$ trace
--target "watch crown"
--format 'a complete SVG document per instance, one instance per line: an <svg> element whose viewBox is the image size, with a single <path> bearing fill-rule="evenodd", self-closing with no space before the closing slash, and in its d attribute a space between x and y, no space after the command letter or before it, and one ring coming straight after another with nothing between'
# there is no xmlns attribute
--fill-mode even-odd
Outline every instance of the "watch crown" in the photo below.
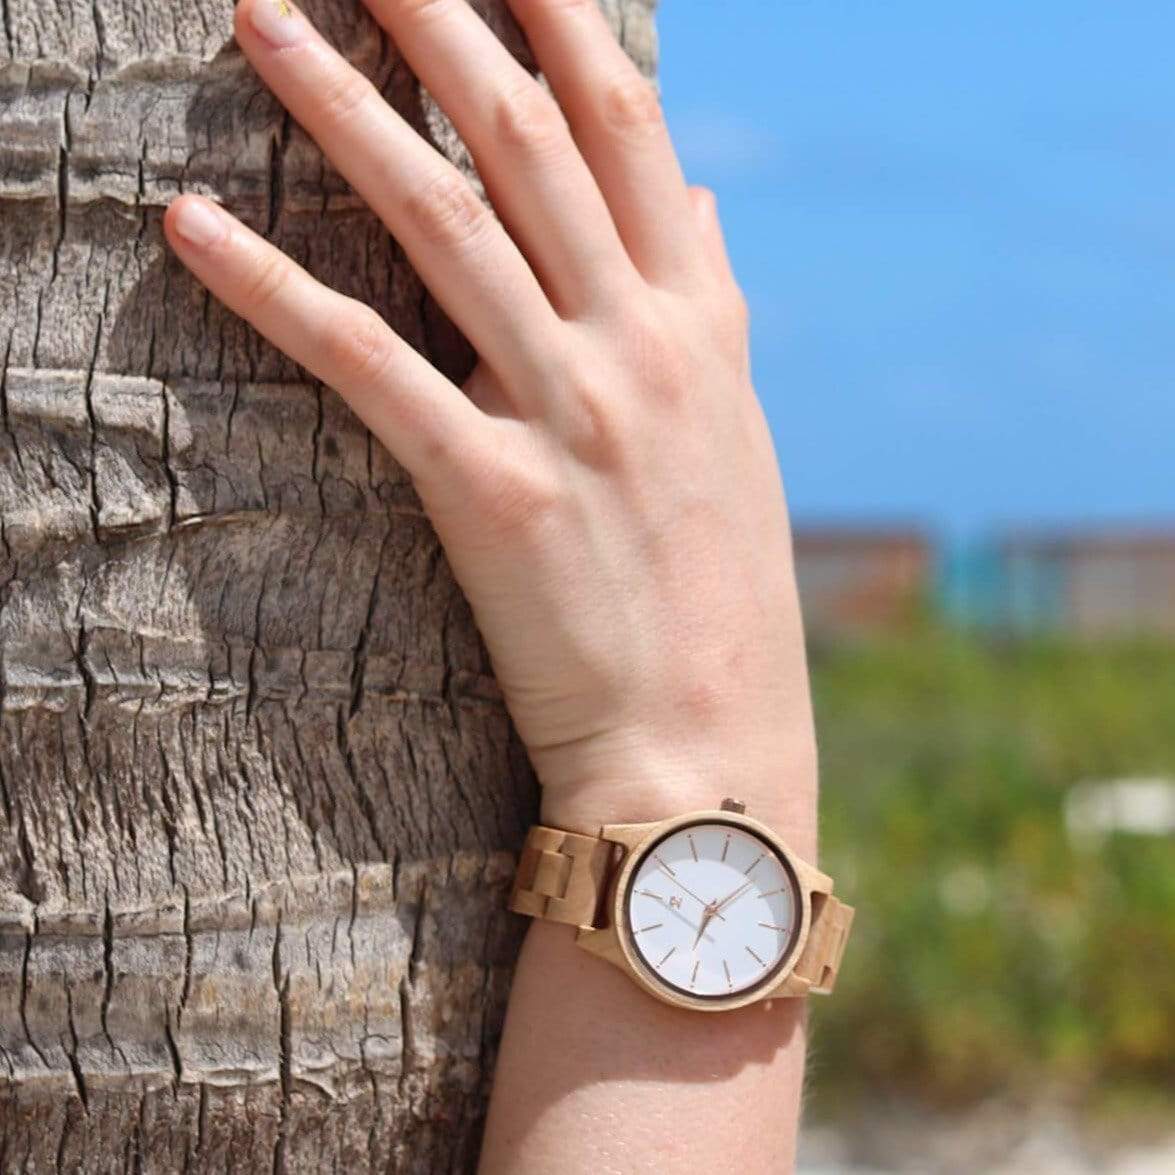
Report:
<svg viewBox="0 0 1175 1175"><path fill-rule="evenodd" d="M740 814L745 814L746 806L744 801L728 797L723 799L720 806L720 810Z"/></svg>

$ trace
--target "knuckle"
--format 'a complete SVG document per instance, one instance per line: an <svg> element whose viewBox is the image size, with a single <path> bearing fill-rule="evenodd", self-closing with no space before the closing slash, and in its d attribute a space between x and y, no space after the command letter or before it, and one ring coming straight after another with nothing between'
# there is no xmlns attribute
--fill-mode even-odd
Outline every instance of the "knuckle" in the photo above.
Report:
<svg viewBox="0 0 1175 1175"><path fill-rule="evenodd" d="M660 101L652 85L638 74L632 73L612 82L603 92L602 105L603 118L607 125L619 133L636 137L647 136L659 130L664 123Z"/></svg>
<svg viewBox="0 0 1175 1175"><path fill-rule="evenodd" d="M566 15L595 18L601 16L601 8L599 0L529 0L532 6L556 16Z"/></svg>
<svg viewBox="0 0 1175 1175"><path fill-rule="evenodd" d="M348 386L369 384L378 381L392 360L391 332L381 317L369 307L357 303L342 312L326 333L324 347L326 360L339 382Z"/></svg>
<svg viewBox="0 0 1175 1175"><path fill-rule="evenodd" d="M430 15L435 11L443 8L449 0L394 0L393 7L402 13L412 16L423 16Z"/></svg>
<svg viewBox="0 0 1175 1175"><path fill-rule="evenodd" d="M680 348L680 340L686 328L672 307L662 307L650 300L644 306L631 310L626 326L629 343L642 365L656 366L672 358Z"/></svg>
<svg viewBox="0 0 1175 1175"><path fill-rule="evenodd" d="M425 239L433 243L451 248L470 243L484 228L488 219L488 213L474 191L457 171L441 170L434 177L408 196L405 202L405 214L410 224Z"/></svg>
<svg viewBox="0 0 1175 1175"><path fill-rule="evenodd" d="M690 400L698 372L698 365L695 352L700 341L708 332L706 323L696 330L694 325L651 314L646 314L632 321L629 345L633 358L632 367L640 373L641 382L651 400L662 407L669 409L680 407Z"/></svg>
<svg viewBox="0 0 1175 1175"><path fill-rule="evenodd" d="M732 283L722 296L720 317L721 321L731 329L742 334L746 332L749 327L750 319L750 312L749 305L745 296L740 288Z"/></svg>
<svg viewBox="0 0 1175 1175"><path fill-rule="evenodd" d="M746 333L749 328L751 320L751 314L750 305L742 291L736 288L733 295L734 309L734 315L742 333Z"/></svg>
<svg viewBox="0 0 1175 1175"><path fill-rule="evenodd" d="M748 356L750 325L750 313L747 301L741 290L732 284L720 303L716 321L716 341L720 352L740 364L746 361Z"/></svg>
<svg viewBox="0 0 1175 1175"><path fill-rule="evenodd" d="M563 13L576 13L596 7L597 0L512 0L513 5L523 18L533 15L551 15Z"/></svg>
<svg viewBox="0 0 1175 1175"><path fill-rule="evenodd" d="M487 525L487 532L497 537L507 533L523 537L530 535L538 536L560 509L564 495L561 485L543 463L517 460L501 463L484 485L482 516Z"/></svg>
<svg viewBox="0 0 1175 1175"><path fill-rule="evenodd" d="M715 213L717 204L716 196L712 189L699 185L693 185L689 190L691 198L699 211L708 214Z"/></svg>
<svg viewBox="0 0 1175 1175"><path fill-rule="evenodd" d="M618 472L627 465L628 451L625 422L614 398L605 393L595 381L578 379L571 381L564 391L562 408L565 420L565 442L570 453L586 466L602 471Z"/></svg>
<svg viewBox="0 0 1175 1175"><path fill-rule="evenodd" d="M548 147L562 140L566 132L566 122L558 105L537 83L529 83L499 99L495 120L499 138L505 145L531 151Z"/></svg>
<svg viewBox="0 0 1175 1175"><path fill-rule="evenodd" d="M348 67L344 67L334 74L320 98L320 107L329 123L342 123L351 120L372 93L371 85L363 75Z"/></svg>
<svg viewBox="0 0 1175 1175"><path fill-rule="evenodd" d="M289 266L284 256L275 256L268 254L260 259L255 272L249 279L243 292L245 302L256 308L264 307L273 303L277 298L289 275Z"/></svg>

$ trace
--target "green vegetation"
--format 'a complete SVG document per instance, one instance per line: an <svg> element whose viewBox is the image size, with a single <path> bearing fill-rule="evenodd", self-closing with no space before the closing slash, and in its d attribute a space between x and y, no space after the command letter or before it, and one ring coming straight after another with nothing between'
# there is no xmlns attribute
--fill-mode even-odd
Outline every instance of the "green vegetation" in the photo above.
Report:
<svg viewBox="0 0 1175 1175"><path fill-rule="evenodd" d="M1064 823L1064 796L1075 783L1142 775L1175 778L1175 648L1009 644L927 629L902 640L817 651L812 658L822 761L822 863L859 912L836 996L816 1010L810 1078L816 1109L855 1095L907 1093L941 1105L964 1103L995 1092L1055 1094L1087 1104L1154 1098L1175 1088L1175 839L1117 833L1094 843L1073 843Z"/></svg>

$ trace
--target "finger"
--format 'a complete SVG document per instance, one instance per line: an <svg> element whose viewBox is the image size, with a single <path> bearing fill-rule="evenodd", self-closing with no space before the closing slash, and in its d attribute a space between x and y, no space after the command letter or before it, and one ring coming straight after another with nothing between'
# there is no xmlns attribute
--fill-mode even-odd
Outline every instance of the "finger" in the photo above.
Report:
<svg viewBox="0 0 1175 1175"><path fill-rule="evenodd" d="M518 390L534 387L536 366L559 320L525 259L461 174L386 104L374 86L320 37L303 15L282 0L242 0L235 12L235 30L243 51L268 85L393 233L434 295L479 352L496 370L522 377L509 381Z"/></svg>
<svg viewBox="0 0 1175 1175"><path fill-rule="evenodd" d="M705 187L693 186L688 191L695 222L698 228L706 258L714 272L721 279L733 282L734 278L717 210L717 202L714 193Z"/></svg>
<svg viewBox="0 0 1175 1175"><path fill-rule="evenodd" d="M638 269L654 282L678 285L694 271L696 237L684 179L655 92L619 46L595 0L508 0L527 36L539 63L569 121L575 139L602 192L629 253Z"/></svg>
<svg viewBox="0 0 1175 1175"><path fill-rule="evenodd" d="M285 353L339 393L411 476L426 484L460 475L460 465L489 446L488 419L448 380L394 332L373 309L322 284L273 245L209 200L189 194L172 201L163 221L169 243L186 266L217 297Z"/></svg>
<svg viewBox="0 0 1175 1175"><path fill-rule="evenodd" d="M613 276L631 277L633 270L608 208L555 100L522 67L465 0L364 0L377 21L386 29L420 80L445 111L471 151L492 202L558 308L573 315L605 293Z"/></svg>

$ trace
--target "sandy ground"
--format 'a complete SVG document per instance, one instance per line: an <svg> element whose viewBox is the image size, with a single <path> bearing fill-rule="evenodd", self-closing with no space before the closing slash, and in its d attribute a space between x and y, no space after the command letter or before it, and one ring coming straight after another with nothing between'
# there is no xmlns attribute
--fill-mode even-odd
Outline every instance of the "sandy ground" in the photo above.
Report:
<svg viewBox="0 0 1175 1175"><path fill-rule="evenodd" d="M1021 1108L993 1102L952 1120L908 1109L888 1107L863 1116L850 1124L807 1124L801 1136L798 1175L1023 1175L1175 1175L1175 1095L1173 1091L1170 1119L1147 1127L1144 1138L1090 1131L1076 1116L1055 1108Z"/></svg>

